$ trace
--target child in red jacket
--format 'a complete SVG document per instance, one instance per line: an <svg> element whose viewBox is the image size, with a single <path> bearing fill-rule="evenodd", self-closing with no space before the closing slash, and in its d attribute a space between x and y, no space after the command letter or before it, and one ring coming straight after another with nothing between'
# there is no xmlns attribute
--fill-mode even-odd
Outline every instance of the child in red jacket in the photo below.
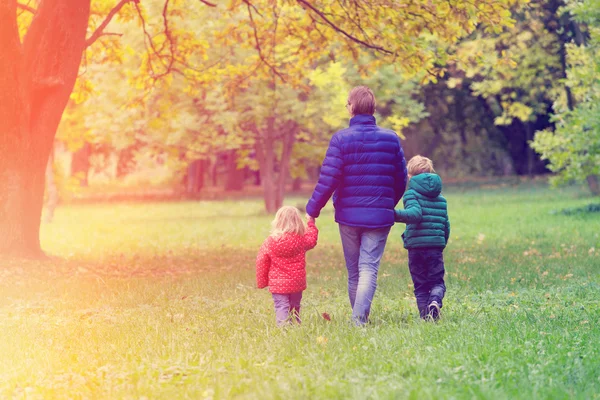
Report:
<svg viewBox="0 0 600 400"><path fill-rule="evenodd" d="M315 247L317 243L318 231L312 218L308 218L308 226L305 225L297 208L289 206L285 206L279 209L272 223L271 235L263 242L256 260L256 273L257 287L261 289L268 286L274 301L277 322L280 326L288 322L293 317L300 324L300 304L303 292L306 288L306 266L305 255L307 251Z"/></svg>

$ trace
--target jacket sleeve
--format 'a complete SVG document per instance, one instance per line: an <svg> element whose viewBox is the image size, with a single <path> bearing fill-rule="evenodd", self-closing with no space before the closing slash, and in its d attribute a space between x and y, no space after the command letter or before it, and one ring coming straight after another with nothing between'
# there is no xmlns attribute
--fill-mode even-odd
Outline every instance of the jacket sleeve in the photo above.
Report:
<svg viewBox="0 0 600 400"><path fill-rule="evenodd" d="M447 245L450 235L450 224L449 219L447 216L446 223L446 228L445 235L446 243Z"/></svg>
<svg viewBox="0 0 600 400"><path fill-rule="evenodd" d="M421 206L416 197L413 191L408 191L404 196L404 210L395 210L395 221L400 222L413 224L421 222L422 216L422 210Z"/></svg>
<svg viewBox="0 0 600 400"><path fill-rule="evenodd" d="M343 162L341 150L338 137L334 135L331 140L322 165L318 182L310 199L307 204L306 209L307 214L314 218L318 218L322 209L329 200L341 181L342 176Z"/></svg>
<svg viewBox="0 0 600 400"><path fill-rule="evenodd" d="M308 221L308 227L306 232L304 236L306 250L308 250L312 249L317 245L318 235L318 230L314 222L310 221L309 223Z"/></svg>
<svg viewBox="0 0 600 400"><path fill-rule="evenodd" d="M271 260L268 252L268 248L267 244L269 239L267 239L262 245L259 251L258 255L256 259L256 279L257 287L260 289L264 288L268 286L268 276L271 264Z"/></svg>
<svg viewBox="0 0 600 400"><path fill-rule="evenodd" d="M396 169L394 186L395 196L395 205L399 202L403 195L406 189L407 183L407 171L406 162L402 146L398 138L398 144L399 148L395 158L395 167Z"/></svg>

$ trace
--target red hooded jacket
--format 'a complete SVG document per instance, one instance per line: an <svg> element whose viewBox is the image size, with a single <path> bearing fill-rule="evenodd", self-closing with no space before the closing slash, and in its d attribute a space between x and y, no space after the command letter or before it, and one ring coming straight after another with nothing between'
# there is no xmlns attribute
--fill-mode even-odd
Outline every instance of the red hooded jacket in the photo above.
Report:
<svg viewBox="0 0 600 400"><path fill-rule="evenodd" d="M260 249L256 261L256 275L257 285L260 290L268 286L271 293L278 293L282 294L300 292L306 289L306 263L305 256L306 252L316 246L318 237L318 229L312 221L308 223L307 231L303 236L293 233L285 233L278 237L269 237L265 240Z"/></svg>

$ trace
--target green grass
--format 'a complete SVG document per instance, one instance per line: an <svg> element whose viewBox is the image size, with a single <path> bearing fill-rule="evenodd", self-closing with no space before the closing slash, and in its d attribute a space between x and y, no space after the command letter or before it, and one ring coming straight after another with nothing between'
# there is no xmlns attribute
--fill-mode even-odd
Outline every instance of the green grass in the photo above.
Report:
<svg viewBox="0 0 600 400"><path fill-rule="evenodd" d="M173 398L314 399L552 398L600 398L600 228L600 213L565 215L551 211L584 206L591 201L573 188L555 192L536 184L531 187L456 188L447 192L453 234L446 254L448 290L442 320L435 325L418 320L399 225L393 228L382 264L370 326L365 329L351 328L346 288L346 273L331 207L317 221L321 231L319 245L308 257L308 288L304 295L302 327L276 329L270 294L254 288L254 256L268 232L270 217L263 214L260 200L119 205L72 206L58 209L54 223L42 226L42 247L61 259L45 263L0 261L0 398ZM333 317L330 323L319 316L324 311ZM302 204L303 199L293 198L287 204Z"/></svg>

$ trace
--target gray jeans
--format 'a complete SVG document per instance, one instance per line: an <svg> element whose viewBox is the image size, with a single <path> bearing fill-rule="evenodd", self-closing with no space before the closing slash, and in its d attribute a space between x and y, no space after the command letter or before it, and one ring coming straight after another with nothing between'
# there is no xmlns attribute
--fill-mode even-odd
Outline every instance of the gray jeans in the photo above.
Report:
<svg viewBox="0 0 600 400"><path fill-rule="evenodd" d="M362 325L368 322L372 302L376 291L379 266L391 227L375 229L353 227L339 224L339 227L348 275L348 290L350 303L353 310L352 316L354 321L357 325Z"/></svg>

